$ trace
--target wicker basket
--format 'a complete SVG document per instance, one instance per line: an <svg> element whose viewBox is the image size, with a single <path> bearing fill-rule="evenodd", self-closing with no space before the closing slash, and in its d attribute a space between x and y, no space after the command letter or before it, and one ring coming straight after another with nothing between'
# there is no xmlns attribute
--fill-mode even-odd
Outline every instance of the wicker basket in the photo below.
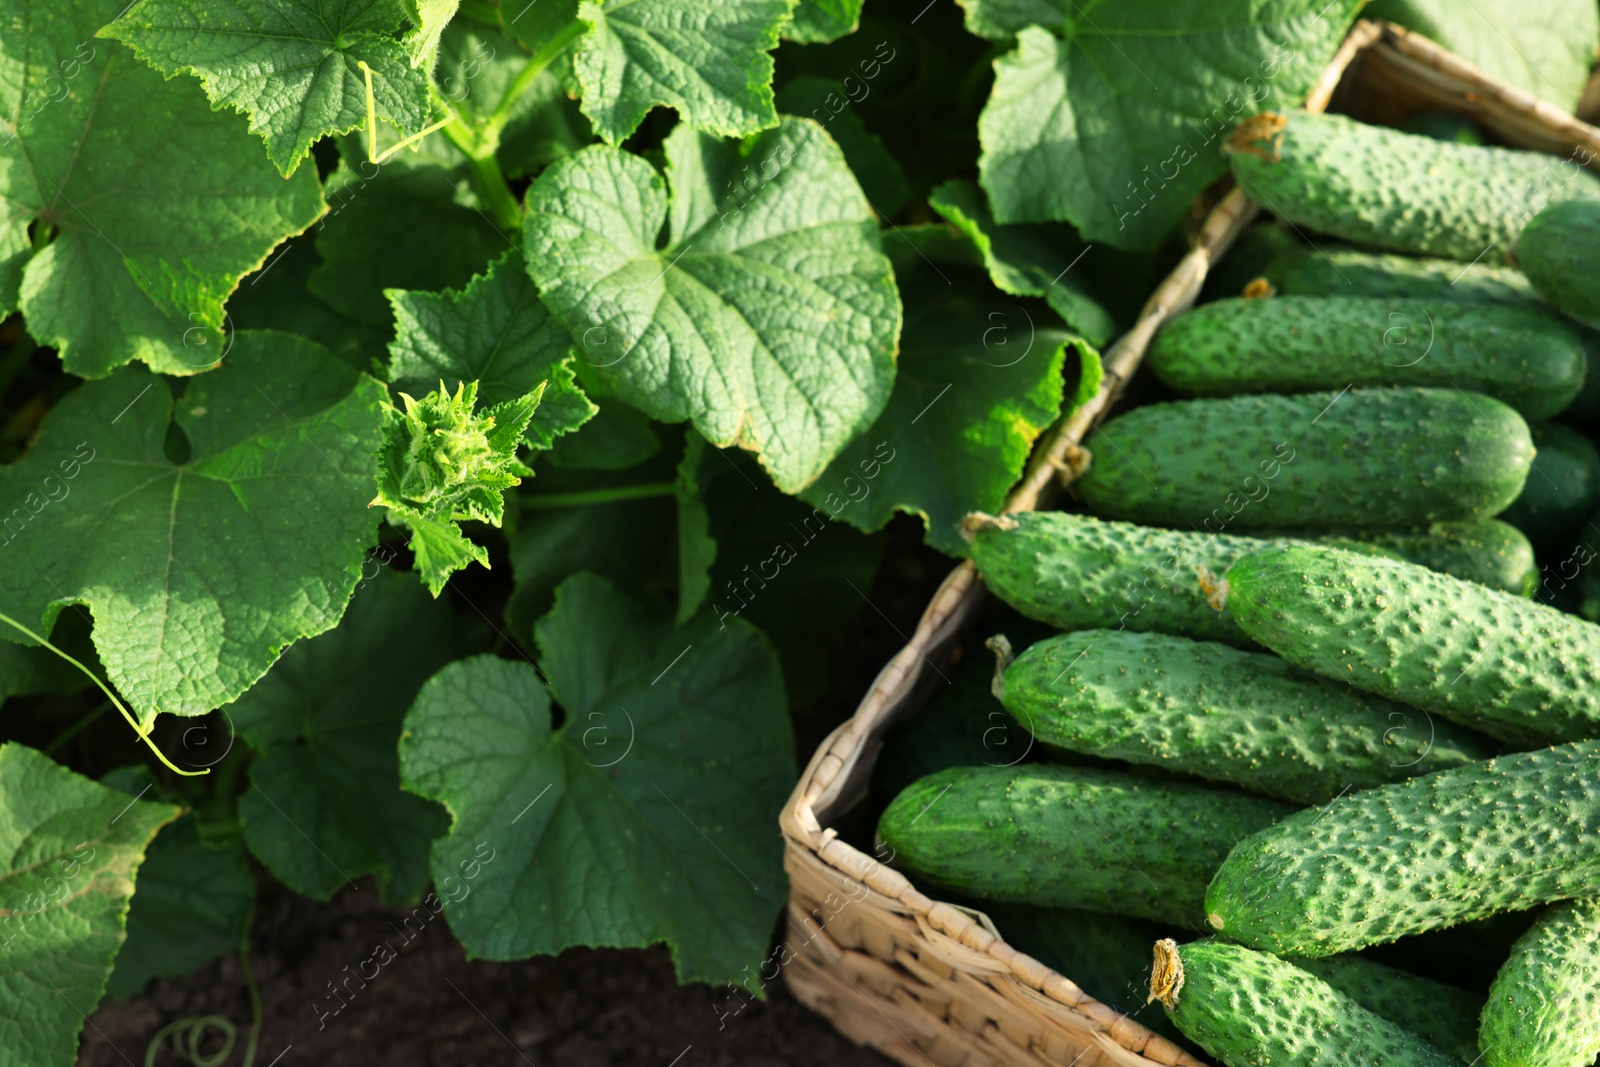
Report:
<svg viewBox="0 0 1600 1067"><path fill-rule="evenodd" d="M987 915L928 898L900 874L844 841L833 827L863 798L887 729L923 706L938 674L932 664L946 658L988 595L970 562L958 565L937 590L906 647L885 666L853 716L827 737L807 766L781 817L791 884L784 969L796 998L829 1018L843 1035L913 1067L1096 1065L1202 1064L1169 1041L1084 994L1072 981L1006 944ZM1331 102L1367 121L1390 122L1418 110L1448 110L1472 116L1510 144L1564 155L1572 153L1593 168L1600 157L1600 131L1525 93L1490 80L1469 63L1414 34L1386 23L1359 21L1307 100L1310 110L1324 110ZM1194 303L1211 263L1223 255L1257 210L1236 188L1208 212L1188 253L1148 300L1135 326L1107 352L1105 381L1098 395L1067 419L1040 448L1005 510L1015 513L1043 506L1070 474L1077 445L1120 395L1159 326Z"/></svg>

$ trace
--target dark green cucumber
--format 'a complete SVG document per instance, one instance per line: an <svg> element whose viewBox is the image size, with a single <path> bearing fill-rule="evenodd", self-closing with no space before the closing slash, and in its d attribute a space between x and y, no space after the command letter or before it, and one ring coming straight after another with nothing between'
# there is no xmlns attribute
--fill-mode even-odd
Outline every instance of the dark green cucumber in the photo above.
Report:
<svg viewBox="0 0 1600 1067"><path fill-rule="evenodd" d="M1243 233L1224 257L1213 265L1207 274L1199 301L1204 304L1220 298L1241 296L1250 282L1264 275L1271 264L1307 246L1291 228L1272 222L1263 222L1252 226Z"/></svg>
<svg viewBox="0 0 1600 1067"><path fill-rule="evenodd" d="M1562 158L1529 151L1455 144L1357 122L1336 114L1266 113L1242 123L1225 147L1235 176L1245 193L1273 213L1300 226L1373 247L1467 261L1504 262L1526 220L1552 200L1600 196L1600 179Z"/></svg>
<svg viewBox="0 0 1600 1067"><path fill-rule="evenodd" d="M1600 894L1600 742L1588 741L1511 755L1346 795L1319 809L1306 809L1237 844L1205 893L1208 922L1225 937L1284 956L1326 956L1549 901Z"/></svg>
<svg viewBox="0 0 1600 1067"><path fill-rule="evenodd" d="M1329 547L1270 546L1233 564L1217 597L1248 635L1292 663L1359 688L1414 705L1508 741L1541 743L1600 736L1600 626L1532 601L1400 561L1356 554Z"/></svg>
<svg viewBox="0 0 1600 1067"><path fill-rule="evenodd" d="M1585 385L1564 414L1567 419L1589 424L1589 432L1594 435L1593 424L1600 421L1600 330L1580 326L1579 335L1584 347L1586 362Z"/></svg>
<svg viewBox="0 0 1600 1067"><path fill-rule="evenodd" d="M1484 995L1391 967L1359 954L1342 954L1318 959L1298 958L1288 961L1318 977L1366 1009L1425 1039L1450 1055L1469 1061L1477 1058L1478 1017L1486 999Z"/></svg>
<svg viewBox="0 0 1600 1067"><path fill-rule="evenodd" d="M1483 145L1487 142L1480 127L1470 119L1454 113L1436 111L1419 113L1409 117L1396 127L1405 132L1428 137L1436 140L1471 145Z"/></svg>
<svg viewBox="0 0 1600 1067"><path fill-rule="evenodd" d="M1522 596L1531 596L1539 583L1539 573L1534 550L1527 536L1515 527L1495 518L1475 521L1443 522L1410 529L1337 529L1320 532L1315 539L1349 547L1356 545L1384 548L1390 555L1451 576Z"/></svg>
<svg viewBox="0 0 1600 1067"><path fill-rule="evenodd" d="M972 540L972 558L990 591L1024 615L1062 629L1113 628L1168 633L1256 648L1229 615L1212 609L1196 578L1198 565L1220 574L1238 558L1262 547L1262 540L1232 535L1154 528L1060 512L1038 512L995 518L975 513L964 525Z"/></svg>
<svg viewBox="0 0 1600 1067"><path fill-rule="evenodd" d="M1600 201L1571 199L1549 205L1528 221L1516 243L1515 258L1519 267L1539 291L1553 304L1578 320L1600 328Z"/></svg>
<svg viewBox="0 0 1600 1067"><path fill-rule="evenodd" d="M1491 986L1488 1002L1482 1014L1479 1042L1486 1067L1589 1067L1600 1053L1600 899L1591 898L1560 903L1546 910L1516 944Z"/></svg>
<svg viewBox="0 0 1600 1067"><path fill-rule="evenodd" d="M1101 426L1086 442L1093 462L1075 486L1091 510L1103 517L1218 532L1289 526L1406 526L1492 516L1511 503L1521 491L1534 452L1527 425L1515 411L1497 400L1452 389L1396 388L1292 395L1254 395L1153 404L1136 408Z"/></svg>
<svg viewBox="0 0 1600 1067"><path fill-rule="evenodd" d="M1236 945L1209 939L1180 946L1170 939L1156 942L1149 998L1160 1001L1179 1030L1228 1067L1369 1067L1461 1067L1459 1061L1417 1035L1366 1008L1316 976L1290 962Z"/></svg>
<svg viewBox="0 0 1600 1067"><path fill-rule="evenodd" d="M1537 423L1530 426L1536 454L1523 491L1501 516L1503 520L1523 531L1531 541L1546 550L1571 543L1600 502L1600 452L1586 436L1566 426L1555 423Z"/></svg>
<svg viewBox="0 0 1600 1067"><path fill-rule="evenodd" d="M1149 1006L1145 995L1151 943L1170 932L1161 925L1141 920L1064 908L1051 908L983 903L979 907L993 919L1005 941L1071 980L1091 997L1171 1040L1188 1043L1160 1009Z"/></svg>
<svg viewBox="0 0 1600 1067"><path fill-rule="evenodd" d="M1263 275L1280 295L1356 296L1453 301L1477 304L1507 304L1538 308L1547 307L1523 274L1512 267L1481 263L1464 265L1455 261L1344 249L1303 249L1282 253L1269 264Z"/></svg>
<svg viewBox="0 0 1600 1067"><path fill-rule="evenodd" d="M1229 299L1203 305L1177 317L1159 332L1147 356L1152 371L1169 386L1197 395L1214 396L1261 392L1306 392L1350 386L1434 386L1478 392L1504 401L1530 420L1550 417L1565 409L1579 392L1585 377L1585 355L1576 331L1554 315L1537 308L1367 296L1282 296L1272 299Z"/></svg>
<svg viewBox="0 0 1600 1067"><path fill-rule="evenodd" d="M1495 752L1486 739L1400 704L1363 694L1290 666L1278 657L1181 637L1110 630L1088 630L1054 636L1031 646L1004 669L1002 701L1019 723L1042 741L1080 753L1150 765L1223 782L1299 804L1320 804L1350 788L1364 788L1488 758Z"/></svg>
<svg viewBox="0 0 1600 1067"><path fill-rule="evenodd" d="M1106 769L1040 765L1011 768L957 767L923 778L897 796L880 817L878 835L893 851L893 867L964 895L1003 902L1078 908L1187 925L1200 921L1206 883L1234 844L1294 810L1277 802L1178 781L1161 781Z"/></svg>

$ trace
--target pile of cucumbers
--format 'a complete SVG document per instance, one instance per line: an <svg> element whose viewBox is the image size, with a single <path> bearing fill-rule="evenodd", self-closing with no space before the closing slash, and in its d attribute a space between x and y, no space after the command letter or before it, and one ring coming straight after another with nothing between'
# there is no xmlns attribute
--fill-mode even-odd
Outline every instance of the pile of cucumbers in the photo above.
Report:
<svg viewBox="0 0 1600 1067"><path fill-rule="evenodd" d="M968 517L973 558L990 590L1041 632L1018 654L998 635L989 696L969 672L929 714L892 741L878 783L895 791L877 829L898 870L991 913L1005 935L1112 1005L1230 1065L1483 1064L1487 1067L1587 1067L1600 1053L1600 635L1586 545L1600 546L1600 456L1592 440L1600 400L1600 178L1557 157L1365 126L1345 118L1298 113L1256 116L1227 145L1239 185L1275 217L1268 240L1246 238L1247 286L1173 319L1147 353L1158 396L1113 418L1088 438L1075 493L1087 511ZM1488 952L1494 975L1473 989L1467 958ZM1028 745L995 748L996 716ZM1391 965L1410 957L1434 978Z"/></svg>

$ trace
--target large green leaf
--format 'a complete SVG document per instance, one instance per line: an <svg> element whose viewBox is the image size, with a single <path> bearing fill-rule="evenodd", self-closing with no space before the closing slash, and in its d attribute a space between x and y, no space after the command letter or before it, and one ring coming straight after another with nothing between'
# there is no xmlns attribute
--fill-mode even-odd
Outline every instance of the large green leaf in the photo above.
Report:
<svg viewBox="0 0 1600 1067"><path fill-rule="evenodd" d="M792 745L776 658L759 632L735 619L722 628L706 614L678 629L667 618L652 617L593 575L579 574L559 587L554 610L537 627L542 672L567 716L553 731L549 692L528 663L481 657L452 664L426 683L407 717L400 750L405 787L445 803L454 819L450 834L433 845L432 868L452 928L471 954L499 960L555 953L575 944L623 947L668 943L680 981L729 981L761 958L785 892L775 820L794 773Z"/></svg>
<svg viewBox="0 0 1600 1067"><path fill-rule="evenodd" d="M1312 86L1348 29L1361 0L1224 0L1201 5L1174 4L1167 0L1131 0L1115 5L1078 5L1068 0L967 1L969 28L998 38L1016 33L1017 50L996 60L996 84L978 125L982 144L981 179L999 223L1069 220L1090 240L1124 248L1151 247L1180 219L1196 195L1227 170L1218 149L1235 124L1261 111L1298 105ZM1046 22L1050 29L1026 25L1029 20Z"/></svg>
<svg viewBox="0 0 1600 1067"><path fill-rule="evenodd" d="M1558 105L1564 111L1572 111L1580 99L1600 42L1600 7L1589 0L1543 0L1535 7L1522 0L1375 0L1362 11L1363 17L1386 19L1420 32L1468 60L1490 76Z"/></svg>
<svg viewBox="0 0 1600 1067"><path fill-rule="evenodd" d="M478 381L480 402L488 408L523 396L543 382L549 382L525 437L534 448L547 450L558 436L576 430L597 412L574 379L572 343L567 331L547 313L516 253L507 253L461 290L428 293L391 290L386 293L394 312L396 337L390 344L390 377L398 389L419 397L437 388L441 380L450 392L463 382Z"/></svg>
<svg viewBox="0 0 1600 1067"><path fill-rule="evenodd" d="M324 208L314 172L285 181L241 137L235 119L208 110L203 98L184 83L168 83L121 46L93 39L95 30L118 13L118 0L66 0L52 5L0 0L0 25L5 27L0 66L0 280L0 313L21 305L33 337L58 348L69 372L96 378L135 358L168 373L192 374L213 364L223 346L224 302L240 278L260 264L277 243L312 224ZM30 223L41 238L53 229L56 238L34 255L25 238Z"/></svg>
<svg viewBox="0 0 1600 1067"><path fill-rule="evenodd" d="M828 515L869 531L883 527L897 510L919 515L927 522L927 542L953 556L967 553L958 527L967 512L1000 510L1008 490L1019 478L1034 441L1060 414L1067 351L1084 342L1052 321L1042 305L1003 298L983 282L946 267L946 273L961 280L948 285L936 278L908 290L908 314L899 375L888 407L872 428L845 449L824 475L800 495Z"/></svg>
<svg viewBox="0 0 1600 1067"><path fill-rule="evenodd" d="M250 788L240 800L239 812L249 850L278 878L301 893L325 900L355 877L376 873L381 896L388 901L414 901L428 885L428 846L449 824L435 804L401 791L396 746L404 714L424 681L447 662L485 646L486 628L432 599L408 577L383 570L357 591L344 621L333 632L291 648L264 678L228 710L239 735L262 755L250 765Z"/></svg>
<svg viewBox="0 0 1600 1067"><path fill-rule="evenodd" d="M586 369L626 402L668 423L688 420L715 445L739 445L757 453L780 487L792 492L814 479L833 456L880 412L892 384L901 310L890 267L880 248L876 222L838 148L816 123L787 118L779 128L735 145L680 127L666 141L666 156L673 185L670 203L663 178L642 158L599 145L552 165L528 191L526 248L529 268L546 305L574 337ZM661 225L670 218L670 239L658 249Z"/></svg>
<svg viewBox="0 0 1600 1067"><path fill-rule="evenodd" d="M378 513L366 508L374 490L372 455L380 440L384 387L302 338L264 331L239 333L221 368L193 380L179 401L166 382L142 369L128 368L68 395L48 416L27 458L0 471L0 506L9 540L7 578L0 586L0 610L46 633L66 605L83 603L94 616L94 643L109 677L147 724L160 712L200 715L240 695L264 673L288 643L335 626L356 583L364 550L374 539ZM175 462L165 448L175 427L191 455Z"/></svg>
<svg viewBox="0 0 1600 1067"><path fill-rule="evenodd" d="M586 27L573 63L583 90L582 108L600 135L614 145L628 137L655 105L672 106L689 126L723 136L743 136L778 124L772 92L773 62L769 52L777 46L780 30L789 19L796 0L718 0L714 3L686 3L682 0L581 0L576 15Z"/></svg>
<svg viewBox="0 0 1600 1067"><path fill-rule="evenodd" d="M419 69L401 34L409 19L402 0L141 0L100 32L125 43L142 59L168 77L195 74L215 108L230 107L249 116L249 130L264 139L270 160L285 175L293 174L316 140L365 126L367 114L366 80L359 63L371 68L376 117L405 134L417 132L433 121L434 106L427 69ZM443 23L432 13L415 45L430 54Z"/></svg>
<svg viewBox="0 0 1600 1067"><path fill-rule="evenodd" d="M76 1060L78 1033L100 1000L124 935L128 903L145 850L160 827L180 813L174 806L137 800L77 775L34 750L13 742L0 747L0 887L0 1061L32 1067L70 1067Z"/></svg>
<svg viewBox="0 0 1600 1067"><path fill-rule="evenodd" d="M126 921L127 933L106 988L106 996L117 998L138 995L154 978L182 976L240 948L248 932L255 904L255 883L248 861L238 840L209 844L200 837L198 816L187 814L163 827L147 850ZM146 764L117 768L102 778L102 784L132 797L172 802Z"/></svg>

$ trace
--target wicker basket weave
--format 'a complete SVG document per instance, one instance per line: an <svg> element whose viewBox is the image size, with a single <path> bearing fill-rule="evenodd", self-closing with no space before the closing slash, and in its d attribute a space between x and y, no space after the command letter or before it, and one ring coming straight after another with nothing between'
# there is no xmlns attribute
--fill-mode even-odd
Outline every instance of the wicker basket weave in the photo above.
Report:
<svg viewBox="0 0 1600 1067"><path fill-rule="evenodd" d="M987 595L970 561L957 566L934 594L908 644L884 667L854 715L823 741L781 814L791 888L784 959L788 984L799 1000L829 1018L843 1035L913 1067L1204 1065L1169 1041L1090 997L1067 978L1006 944L987 915L926 897L899 873L841 839L831 825L862 800L886 730L924 705L938 675L934 663L947 656ZM1322 111L1332 102L1368 121L1389 122L1419 110L1447 110L1472 116L1509 144L1579 158L1593 169L1600 158L1600 131L1517 89L1492 81L1470 64L1426 39L1389 24L1361 21L1354 28L1308 98L1307 108ZM1254 206L1234 188L1208 212L1188 253L1148 300L1132 330L1107 351L1102 389L1043 442L1005 510L1013 513L1038 509L1069 479L1079 442L1116 400L1160 326L1193 304L1209 269L1257 213Z"/></svg>

